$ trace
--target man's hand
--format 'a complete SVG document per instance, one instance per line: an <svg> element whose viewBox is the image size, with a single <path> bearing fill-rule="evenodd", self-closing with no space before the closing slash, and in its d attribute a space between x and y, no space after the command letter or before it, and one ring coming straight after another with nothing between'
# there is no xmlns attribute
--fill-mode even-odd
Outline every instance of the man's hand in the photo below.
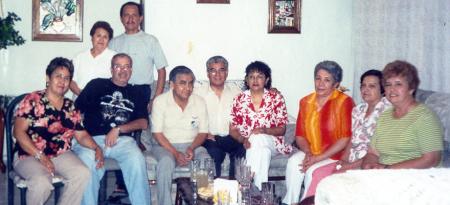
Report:
<svg viewBox="0 0 450 205"><path fill-rule="evenodd" d="M95 149L95 159L97 163L96 168L98 169L103 167L104 165L104 157L102 149L98 146Z"/></svg>
<svg viewBox="0 0 450 205"><path fill-rule="evenodd" d="M53 163L46 155L42 154L39 160L44 167L47 168L48 172L49 171L53 176L55 172L55 168Z"/></svg>
<svg viewBox="0 0 450 205"><path fill-rule="evenodd" d="M277 88L273 87L269 89L269 92L272 93L277 94L281 94L281 93Z"/></svg>
<svg viewBox="0 0 450 205"><path fill-rule="evenodd" d="M176 159L178 165L180 166L184 166L188 164L188 161L184 153L177 151L174 156Z"/></svg>
<svg viewBox="0 0 450 205"><path fill-rule="evenodd" d="M194 150L190 145L186 150L186 159L190 161L191 160L194 158Z"/></svg>
<svg viewBox="0 0 450 205"><path fill-rule="evenodd" d="M214 135L213 135L209 133L208 132L207 139L214 141L216 141Z"/></svg>
<svg viewBox="0 0 450 205"><path fill-rule="evenodd" d="M105 138L105 143L106 147L114 147L112 146L116 145L118 137L119 137L120 129L116 127L114 128L112 128L107 134Z"/></svg>

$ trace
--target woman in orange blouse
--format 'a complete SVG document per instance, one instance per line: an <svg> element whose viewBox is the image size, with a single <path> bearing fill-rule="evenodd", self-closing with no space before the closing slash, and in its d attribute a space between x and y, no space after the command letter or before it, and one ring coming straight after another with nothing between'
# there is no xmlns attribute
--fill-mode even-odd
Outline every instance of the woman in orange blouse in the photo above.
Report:
<svg viewBox="0 0 450 205"><path fill-rule="evenodd" d="M335 61L323 61L316 65L314 75L315 92L301 99L296 128L296 143L300 150L289 158L286 170L286 182L287 192L283 200L284 204L294 204L299 202L301 187L304 179L305 187L304 193L306 193L312 180L312 174L315 169L337 161L351 136L351 114L354 104L352 99L337 89L342 79L342 69Z"/></svg>

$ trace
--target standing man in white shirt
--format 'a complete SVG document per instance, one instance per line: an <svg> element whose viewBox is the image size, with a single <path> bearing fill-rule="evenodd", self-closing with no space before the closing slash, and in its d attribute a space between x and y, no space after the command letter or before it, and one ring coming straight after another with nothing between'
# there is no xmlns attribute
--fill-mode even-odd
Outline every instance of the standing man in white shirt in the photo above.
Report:
<svg viewBox="0 0 450 205"><path fill-rule="evenodd" d="M152 100L150 98L151 89L155 89L155 97L163 92L166 75L167 60L157 38L140 30L140 25L143 20L142 12L144 10L140 4L133 2L128 2L122 5L120 12L121 21L125 29L126 32L112 39L109 44L109 47L116 52L129 54L133 61L133 73L129 82L131 84L142 85L144 94L148 101L148 110L151 111ZM153 73L154 68L157 70L157 83L156 88L150 88L154 80Z"/></svg>
<svg viewBox="0 0 450 205"><path fill-rule="evenodd" d="M221 177L221 165L223 162L227 153L229 154L230 162L230 167L228 176L233 179L234 177L234 166L236 158L240 158L245 156L245 149L242 143L237 141L229 135L229 126L231 118L231 111L233 98L239 94L242 90L237 86L229 85L225 85L228 73L228 62L223 56L213 56L206 61L207 75L210 84L205 84L195 88L194 93L202 97L205 101L208 113L209 129L208 136L203 145L214 160L215 163L216 177Z"/></svg>

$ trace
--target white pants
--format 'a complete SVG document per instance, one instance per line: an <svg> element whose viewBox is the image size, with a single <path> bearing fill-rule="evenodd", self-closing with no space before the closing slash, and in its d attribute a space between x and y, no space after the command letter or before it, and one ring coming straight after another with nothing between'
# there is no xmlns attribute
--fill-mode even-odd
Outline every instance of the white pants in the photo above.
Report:
<svg viewBox="0 0 450 205"><path fill-rule="evenodd" d="M249 141L251 145L250 148L246 150L246 155L247 165L251 167L251 169L254 174L254 183L261 191L261 184L268 181L268 174L271 158L273 156L277 154L277 152L275 148L275 144L273 136L265 134L257 134L249 136Z"/></svg>
<svg viewBox="0 0 450 205"><path fill-rule="evenodd" d="M286 194L283 200L283 203L288 204L298 203L300 201L300 194L302 183L304 183L305 188L303 196L305 196L312 181L312 175L315 170L320 167L327 165L337 161L332 159L327 159L316 163L309 168L305 173L300 171L302 163L305 157L305 152L299 151L291 156L288 160L286 171L286 187L287 189Z"/></svg>

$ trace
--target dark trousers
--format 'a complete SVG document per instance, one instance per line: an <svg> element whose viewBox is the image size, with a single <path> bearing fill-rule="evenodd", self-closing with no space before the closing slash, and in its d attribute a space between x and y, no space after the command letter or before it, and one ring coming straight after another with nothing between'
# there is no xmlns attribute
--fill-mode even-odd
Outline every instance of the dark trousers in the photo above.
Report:
<svg viewBox="0 0 450 205"><path fill-rule="evenodd" d="M246 151L242 144L234 139L229 135L224 137L220 136L215 136L215 141L208 139L202 144L207 150L209 154L213 159L215 163L216 177L221 177L221 165L223 162L227 153L229 154L230 161L229 176L233 180L235 171L234 167L235 165L235 159L245 157L245 153Z"/></svg>

